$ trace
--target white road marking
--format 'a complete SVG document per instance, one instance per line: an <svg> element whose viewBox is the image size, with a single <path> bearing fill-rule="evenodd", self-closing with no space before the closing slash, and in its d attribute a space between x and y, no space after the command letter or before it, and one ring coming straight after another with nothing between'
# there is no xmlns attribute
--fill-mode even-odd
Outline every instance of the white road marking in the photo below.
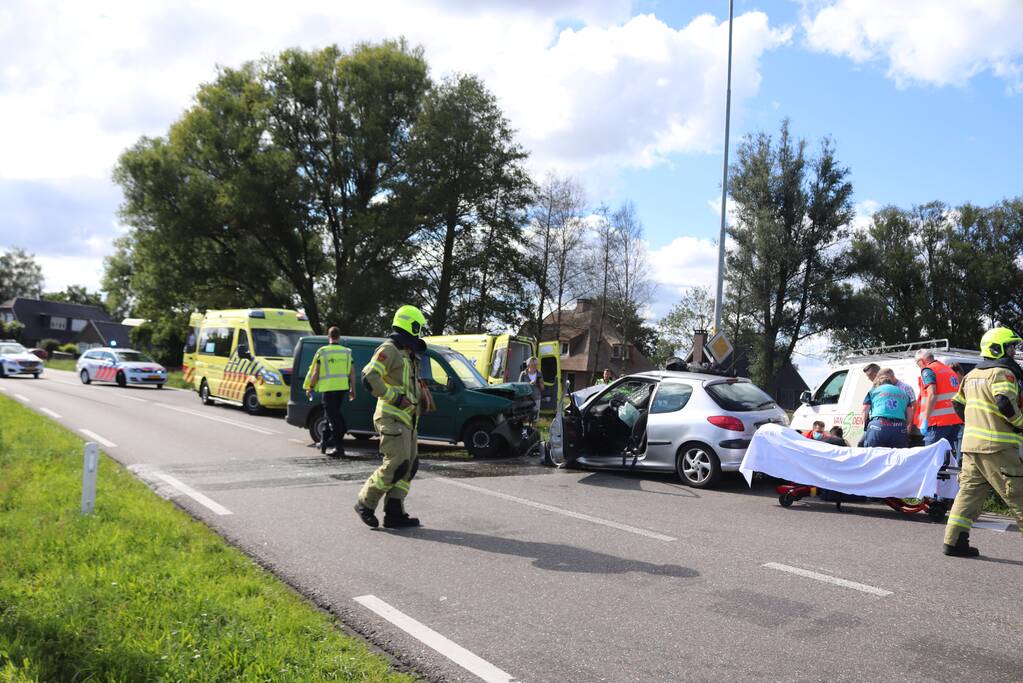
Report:
<svg viewBox="0 0 1023 683"><path fill-rule="evenodd" d="M872 586L851 581L832 576L779 563L770 562L763 565L765 567L794 574L797 575L840 586L883 597L894 594L894 592Z"/></svg>
<svg viewBox="0 0 1023 683"><path fill-rule="evenodd" d="M14 396L19 400L26 403L31 403L31 400L27 397L21 394L15 393Z"/></svg>
<svg viewBox="0 0 1023 683"><path fill-rule="evenodd" d="M108 448L113 448L118 445L102 437L88 429L80 428L79 431L91 439L98 442L102 445Z"/></svg>
<svg viewBox="0 0 1023 683"><path fill-rule="evenodd" d="M288 440L293 443L294 443L305 446L309 445L310 441L298 439L290 438Z"/></svg>
<svg viewBox="0 0 1023 683"><path fill-rule="evenodd" d="M512 683L515 678L440 634L405 614L373 595L354 597L355 601L377 614L487 683Z"/></svg>
<svg viewBox="0 0 1023 683"><path fill-rule="evenodd" d="M985 529L1003 533L1009 530L1012 526L1012 522L988 521L978 521L973 524L973 529Z"/></svg>
<svg viewBox="0 0 1023 683"><path fill-rule="evenodd" d="M233 513L225 507L214 501L208 497L171 476L163 473L154 471L151 475L161 480L202 505L219 515L231 515Z"/></svg>
<svg viewBox="0 0 1023 683"><path fill-rule="evenodd" d="M59 419L63 416L49 409L44 407L40 407L39 410L53 418Z"/></svg>
<svg viewBox="0 0 1023 683"><path fill-rule="evenodd" d="M2 391L6 393L8 392L8 389L5 387L0 386L0 391Z"/></svg>
<svg viewBox="0 0 1023 683"><path fill-rule="evenodd" d="M198 412L163 403L154 403L154 404L168 409L202 418L245 429L266 435L275 434L279 434L280 432L250 425L240 422L224 418Z"/></svg>
<svg viewBox="0 0 1023 683"><path fill-rule="evenodd" d="M433 479L450 485L456 486L538 509L605 526L666 542L672 542L678 539L655 532L588 515L506 494L469 484L456 480L438 477Z"/></svg>
<svg viewBox="0 0 1023 683"><path fill-rule="evenodd" d="M148 403L148 400L126 395L116 394L112 394L112 395L128 400L132 400L137 402Z"/></svg>

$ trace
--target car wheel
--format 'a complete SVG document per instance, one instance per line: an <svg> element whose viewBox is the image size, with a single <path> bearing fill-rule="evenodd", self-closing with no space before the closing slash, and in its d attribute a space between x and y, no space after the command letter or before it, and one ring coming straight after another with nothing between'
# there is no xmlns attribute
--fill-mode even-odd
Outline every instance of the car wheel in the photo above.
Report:
<svg viewBox="0 0 1023 683"><path fill-rule="evenodd" d="M327 426L327 420L323 410L316 410L310 419L308 429L310 437L315 444L319 444L322 440L325 431Z"/></svg>
<svg viewBox="0 0 1023 683"><path fill-rule="evenodd" d="M156 387L158 389L162 389L164 385L162 384L157 384Z"/></svg>
<svg viewBox="0 0 1023 683"><path fill-rule="evenodd" d="M212 405L214 402L211 396L210 390L206 379L202 379L198 393L201 401L204 405Z"/></svg>
<svg viewBox="0 0 1023 683"><path fill-rule="evenodd" d="M690 443L682 446L676 457L676 474L684 484L697 488L707 488L712 486L720 479L721 469L719 459L709 447L699 443Z"/></svg>
<svg viewBox="0 0 1023 683"><path fill-rule="evenodd" d="M246 390L243 397L243 406L246 412L251 415L260 415L263 411L263 407L260 403L255 389L250 385Z"/></svg>
<svg viewBox="0 0 1023 683"><path fill-rule="evenodd" d="M83 368L80 373L80 379L82 383L87 385L91 383L91 379L87 370Z"/></svg>
<svg viewBox="0 0 1023 683"><path fill-rule="evenodd" d="M126 378L123 372L118 371L116 375L116 382L117 386L124 388L127 384Z"/></svg>
<svg viewBox="0 0 1023 683"><path fill-rule="evenodd" d="M2 378L6 377L6 373L4 367L2 363L0 363L0 378Z"/></svg>
<svg viewBox="0 0 1023 683"><path fill-rule="evenodd" d="M469 422L463 433L463 444L472 458L492 458L500 451L501 443L501 438L492 434L494 424L490 419L478 418Z"/></svg>
<svg viewBox="0 0 1023 683"><path fill-rule="evenodd" d="M39 379L41 375L41 373L37 372L35 373L33 373L34 380L35 379Z"/></svg>

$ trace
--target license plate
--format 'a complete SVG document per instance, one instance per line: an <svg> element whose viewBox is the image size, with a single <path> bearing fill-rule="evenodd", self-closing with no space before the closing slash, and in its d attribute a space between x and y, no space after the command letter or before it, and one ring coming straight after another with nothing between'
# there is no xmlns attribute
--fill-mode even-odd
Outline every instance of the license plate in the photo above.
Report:
<svg viewBox="0 0 1023 683"><path fill-rule="evenodd" d="M159 375L149 375L146 379L153 380L159 380L163 378Z"/></svg>

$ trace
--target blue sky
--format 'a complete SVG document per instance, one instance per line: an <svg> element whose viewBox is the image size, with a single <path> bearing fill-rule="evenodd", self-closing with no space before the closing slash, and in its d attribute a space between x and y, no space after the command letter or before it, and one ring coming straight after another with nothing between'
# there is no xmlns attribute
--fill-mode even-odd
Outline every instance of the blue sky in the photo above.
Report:
<svg viewBox="0 0 1023 683"><path fill-rule="evenodd" d="M378 0L371 2L240 0L166 0L69 3L58 0L8 0L0 10L0 249L23 247L37 254L50 290L77 283L98 289L103 260L124 228L116 217L121 192L109 179L119 153L143 135L162 135L188 105L198 85L214 77L217 64L234 65L295 45L309 49L403 36L424 48L435 77L461 71L478 73L493 91L531 155L530 168L540 178L548 169L579 179L592 204L633 201L646 228L652 277L658 285L649 312L663 315L684 287L714 284L723 137L727 0ZM1023 193L1019 163L1023 153L1023 1L1014 0L736 0L731 156L744 133L777 130L782 118L790 117L793 132L815 145L825 135L835 139L838 158L851 169L860 222L885 203L907 206L934 200L988 204Z"/></svg>

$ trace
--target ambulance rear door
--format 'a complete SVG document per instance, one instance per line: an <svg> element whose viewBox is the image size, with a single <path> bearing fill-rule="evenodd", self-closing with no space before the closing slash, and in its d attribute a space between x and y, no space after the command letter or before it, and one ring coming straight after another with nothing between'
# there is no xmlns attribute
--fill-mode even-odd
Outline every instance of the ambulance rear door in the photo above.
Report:
<svg viewBox="0 0 1023 683"><path fill-rule="evenodd" d="M541 410L548 412L553 412L562 399L563 391L560 363L560 344L557 340L539 343L538 347L537 356L539 360L541 373L544 379L544 387L541 397Z"/></svg>

